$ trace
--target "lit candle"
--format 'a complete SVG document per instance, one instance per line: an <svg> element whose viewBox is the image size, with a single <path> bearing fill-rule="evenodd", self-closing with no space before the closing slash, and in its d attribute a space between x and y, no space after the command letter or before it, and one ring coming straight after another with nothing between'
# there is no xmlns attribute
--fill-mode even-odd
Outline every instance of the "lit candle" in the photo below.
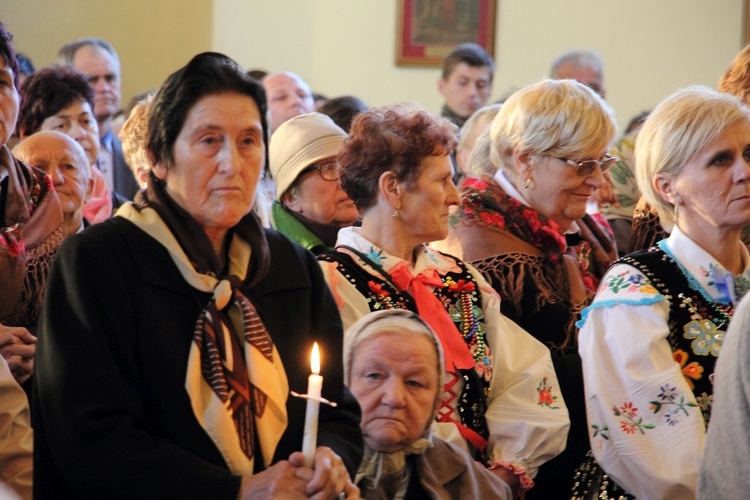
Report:
<svg viewBox="0 0 750 500"><path fill-rule="evenodd" d="M312 373L308 379L307 402L302 452L305 457L305 465L309 467L313 467L313 461L316 447L317 437L319 408L323 378L320 374L320 357L317 342L315 342L312 350L311 359L311 365Z"/></svg>

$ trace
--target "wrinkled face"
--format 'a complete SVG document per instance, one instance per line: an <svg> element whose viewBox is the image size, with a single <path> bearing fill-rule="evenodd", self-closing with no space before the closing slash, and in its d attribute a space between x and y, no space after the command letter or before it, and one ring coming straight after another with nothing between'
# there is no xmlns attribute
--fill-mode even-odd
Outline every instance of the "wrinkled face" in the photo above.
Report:
<svg viewBox="0 0 750 500"><path fill-rule="evenodd" d="M56 134L38 133L24 140L22 151L18 156L28 163L42 170L50 176L61 203L63 214L66 219L80 215L84 203L90 193L91 185L90 177L88 173L89 164L84 152L79 146L68 137Z"/></svg>
<svg viewBox="0 0 750 500"><path fill-rule="evenodd" d="M435 347L427 336L392 332L382 332L374 335L361 342L355 350L352 361L349 388L361 406L362 413L361 426L365 440L370 448L377 451L392 452L401 450L418 439L427 427L432 417L438 390L437 355Z"/></svg>
<svg viewBox="0 0 750 500"><path fill-rule="evenodd" d="M359 217L358 211L349 196L341 189L340 180L329 181L323 178L317 169L306 172L302 172L297 180L297 187L287 191L288 195L281 197L284 204L291 210L301 214L306 218L320 224L328 225L339 228L347 227L353 225ZM324 167L329 164L336 163L336 157L320 160L316 164Z"/></svg>
<svg viewBox="0 0 750 500"><path fill-rule="evenodd" d="M553 157L541 155L536 155L532 157L533 167L530 173L532 181L527 189L520 188L520 191L534 209L558 223L563 231L567 230L574 221L584 216L586 212L586 205L595 190L603 186L605 180L600 167L596 167L592 173L586 176L578 175L576 168L561 160ZM593 155L583 155L569 159L578 162L592 159L599 160L604 156L606 150ZM522 173L522 182L525 177Z"/></svg>
<svg viewBox="0 0 750 500"><path fill-rule="evenodd" d="M119 111L121 95L120 86L120 69L119 64L110 53L100 46L86 45L77 50L74 56L72 65L74 69L86 76L95 93L94 112L98 121L107 120Z"/></svg>
<svg viewBox="0 0 750 500"><path fill-rule="evenodd" d="M743 121L734 124L724 130L717 140L697 153L685 164L675 180L673 190L678 201L678 224L688 234L707 233L711 228L728 229L738 229L750 223L750 123Z"/></svg>
<svg viewBox="0 0 750 500"><path fill-rule="evenodd" d="M85 152L90 164L94 163L98 155L99 149L99 136L98 125L88 102L84 100L76 102L69 106L61 110L56 114L45 119L40 128L40 132L48 130L60 132L69 136L75 140L81 145Z"/></svg>
<svg viewBox="0 0 750 500"><path fill-rule="evenodd" d="M154 167L154 175L166 182L166 189L170 196L200 224L212 240L223 238L227 230L237 224L241 218L249 212L255 197L257 184L265 161L265 148L263 143L261 119L258 107L249 96L233 93L204 96L194 104L188 112L183 126L173 146L174 165L168 168L162 162Z"/></svg>
<svg viewBox="0 0 750 500"><path fill-rule="evenodd" d="M441 240L447 236L448 230L449 209L460 201L458 191L452 179L454 173L452 163L448 155L430 156L423 159L421 163L422 171L413 187L409 188L406 183L402 183L402 190L401 205L398 209L399 218L415 245L420 243Z"/></svg>
<svg viewBox="0 0 750 500"><path fill-rule="evenodd" d="M456 114L464 118L471 116L476 110L485 105L491 94L492 75L488 66L476 67L464 63L458 63L446 79L440 79L438 83L438 89L444 97L447 107Z"/></svg>
<svg viewBox="0 0 750 500"><path fill-rule="evenodd" d="M587 86L603 98L605 97L604 83L602 74L589 67L574 65L570 63L565 63L560 66L557 71L557 79L571 79Z"/></svg>
<svg viewBox="0 0 750 500"><path fill-rule="evenodd" d="M3 57L0 55L0 145L4 145L12 134L15 127L18 115L19 105L19 96L15 86L14 76L11 70L7 65Z"/></svg>
<svg viewBox="0 0 750 500"><path fill-rule="evenodd" d="M314 112L314 102L310 88L299 76L291 73L279 73L270 75L263 79L262 83L267 93L271 131L275 131L276 128L289 119L299 115Z"/></svg>

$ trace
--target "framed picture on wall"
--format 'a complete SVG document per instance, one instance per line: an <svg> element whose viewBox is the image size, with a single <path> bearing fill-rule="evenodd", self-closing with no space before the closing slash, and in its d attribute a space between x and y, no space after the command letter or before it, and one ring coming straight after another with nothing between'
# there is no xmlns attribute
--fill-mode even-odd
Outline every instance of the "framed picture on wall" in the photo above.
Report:
<svg viewBox="0 0 750 500"><path fill-rule="evenodd" d="M473 42L478 44L494 57L495 28L497 0L398 0L397 50L396 63L400 66L441 66L443 57L459 44Z"/></svg>

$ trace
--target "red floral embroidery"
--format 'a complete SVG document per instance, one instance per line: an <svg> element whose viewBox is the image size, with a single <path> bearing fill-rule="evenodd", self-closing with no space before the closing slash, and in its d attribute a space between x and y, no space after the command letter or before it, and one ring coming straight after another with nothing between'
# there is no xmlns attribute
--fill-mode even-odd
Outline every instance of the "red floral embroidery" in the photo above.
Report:
<svg viewBox="0 0 750 500"><path fill-rule="evenodd" d="M636 424L625 421L621 421L620 424L623 431L628 434L634 434L636 431Z"/></svg>
<svg viewBox="0 0 750 500"><path fill-rule="evenodd" d="M557 403L558 397L552 393L553 388L547 381L547 377L544 377L537 387L538 395L538 405L547 407L551 409L559 409L561 406L551 406Z"/></svg>
<svg viewBox="0 0 750 500"><path fill-rule="evenodd" d="M448 289L452 292L473 292L476 288L475 283L463 279L459 279L458 282L447 282Z"/></svg>
<svg viewBox="0 0 750 500"><path fill-rule="evenodd" d="M638 408L634 407L632 402L625 402L620 408L621 413L622 413L627 416L633 418L637 415Z"/></svg>
<svg viewBox="0 0 750 500"><path fill-rule="evenodd" d="M5 233L0 236L0 251L5 251L13 259L17 259L23 255L26 252L25 245L20 229L20 224L15 224L12 228L7 228Z"/></svg>
<svg viewBox="0 0 750 500"><path fill-rule="evenodd" d="M383 298L390 296L390 292L384 289L382 285L373 281L368 281L368 285L371 291L377 296Z"/></svg>
<svg viewBox="0 0 750 500"><path fill-rule="evenodd" d="M479 215L482 220L488 224L496 226L500 228L505 228L505 223L503 217L502 217L496 213L490 212L480 212Z"/></svg>
<svg viewBox="0 0 750 500"><path fill-rule="evenodd" d="M473 177L467 177L463 183L460 189L465 189L467 188L479 190L483 190L488 187L488 183L479 178Z"/></svg>

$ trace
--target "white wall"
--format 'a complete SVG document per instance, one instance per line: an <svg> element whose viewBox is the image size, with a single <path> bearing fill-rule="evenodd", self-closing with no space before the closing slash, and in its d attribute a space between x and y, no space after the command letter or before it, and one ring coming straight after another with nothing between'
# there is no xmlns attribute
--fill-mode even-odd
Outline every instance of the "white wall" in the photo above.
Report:
<svg viewBox="0 0 750 500"><path fill-rule="evenodd" d="M622 127L635 114L652 107L674 90L692 84L715 86L720 75L742 45L742 0L499 0L496 35L496 70L493 98L504 96L512 90L546 76L550 61L561 52L576 47L597 49L605 59L607 96ZM233 56L247 68L297 71L317 91L332 96L349 93L361 96L369 105L382 105L401 100L414 100L436 112L443 105L435 86L441 70L433 68L404 68L395 66L396 0L214 0L213 48Z"/></svg>
<svg viewBox="0 0 750 500"><path fill-rule="evenodd" d="M133 95L159 87L167 76L182 66L196 53L211 50L212 32L212 0L0 0L0 19L14 35L14 49L31 57L37 69L55 63L57 52L63 44L84 36L96 36L108 40L117 50L122 65L122 105L126 106Z"/></svg>
<svg viewBox="0 0 750 500"><path fill-rule="evenodd" d="M227 53L246 67L297 71L318 91L333 96L349 93L361 96L371 106L411 99L436 112L443 103L435 87L441 71L436 68L404 68L395 66L396 0L65 0L0 0L0 17L16 35L15 47L30 54L39 67L52 62L60 44L80 36L93 35L109 39L118 48L123 66L123 100L125 104L133 94L154 87L197 52L212 49ZM575 47L596 48L605 57L608 98L622 125L640 111L651 108L673 90L692 84L716 85L719 76L742 45L742 0L498 0L496 39L496 70L493 99L545 76L551 60L562 51Z"/></svg>

